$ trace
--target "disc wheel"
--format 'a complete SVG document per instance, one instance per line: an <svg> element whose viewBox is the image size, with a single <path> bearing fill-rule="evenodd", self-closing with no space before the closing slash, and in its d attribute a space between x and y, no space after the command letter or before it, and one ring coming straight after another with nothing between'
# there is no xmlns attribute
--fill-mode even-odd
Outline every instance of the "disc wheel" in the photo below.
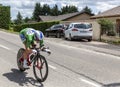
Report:
<svg viewBox="0 0 120 87"><path fill-rule="evenodd" d="M26 50L24 48L20 48L18 51L17 56L17 65L19 69L21 72L25 71L25 69L23 67L23 58L20 58L23 56L23 52Z"/></svg>

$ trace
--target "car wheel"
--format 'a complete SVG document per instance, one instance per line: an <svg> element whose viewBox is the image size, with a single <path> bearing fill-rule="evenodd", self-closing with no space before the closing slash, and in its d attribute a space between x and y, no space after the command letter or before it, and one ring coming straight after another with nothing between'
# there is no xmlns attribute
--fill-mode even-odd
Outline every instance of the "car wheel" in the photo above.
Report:
<svg viewBox="0 0 120 87"><path fill-rule="evenodd" d="M67 38L64 32L64 39L67 40Z"/></svg>
<svg viewBox="0 0 120 87"><path fill-rule="evenodd" d="M60 38L60 36L61 38L60 33L56 33L56 38Z"/></svg>
<svg viewBox="0 0 120 87"><path fill-rule="evenodd" d="M45 34L46 37L49 37L49 35L47 31Z"/></svg>
<svg viewBox="0 0 120 87"><path fill-rule="evenodd" d="M67 40L67 39L64 35L64 39Z"/></svg>
<svg viewBox="0 0 120 87"><path fill-rule="evenodd" d="M71 34L69 34L69 40L72 41L73 39L71 36Z"/></svg>
<svg viewBox="0 0 120 87"><path fill-rule="evenodd" d="M92 39L88 39L89 42L93 40Z"/></svg>

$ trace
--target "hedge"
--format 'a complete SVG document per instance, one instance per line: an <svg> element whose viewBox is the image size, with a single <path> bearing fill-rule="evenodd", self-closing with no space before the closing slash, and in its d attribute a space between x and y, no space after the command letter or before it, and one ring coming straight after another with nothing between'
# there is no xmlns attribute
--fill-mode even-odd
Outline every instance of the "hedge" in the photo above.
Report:
<svg viewBox="0 0 120 87"><path fill-rule="evenodd" d="M26 28L34 28L34 29L42 31L44 33L46 29L50 27L55 24L59 24L59 21L54 21L50 22L41 22L29 24L25 24L12 26L14 31L19 32L23 29Z"/></svg>
<svg viewBox="0 0 120 87"><path fill-rule="evenodd" d="M10 21L10 6L2 6L1 4L0 9L0 28L9 29Z"/></svg>

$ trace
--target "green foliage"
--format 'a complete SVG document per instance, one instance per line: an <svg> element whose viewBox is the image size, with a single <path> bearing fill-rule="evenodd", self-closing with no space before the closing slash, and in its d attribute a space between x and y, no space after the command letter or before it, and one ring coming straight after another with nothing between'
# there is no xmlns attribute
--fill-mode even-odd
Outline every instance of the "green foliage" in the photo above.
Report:
<svg viewBox="0 0 120 87"><path fill-rule="evenodd" d="M107 34L108 32L108 35L114 35L113 25L112 21L111 21L107 19L101 19L99 20L98 21L98 22L101 26L101 34Z"/></svg>
<svg viewBox="0 0 120 87"><path fill-rule="evenodd" d="M40 20L39 16L42 15L46 16L44 15L57 16L63 14L69 13L78 12L78 8L74 6L66 6L60 9L57 8L59 7L55 4L56 5L52 7L54 8L50 8L50 6L46 4L45 3L42 7L40 3L36 3L33 13L33 17L32 17L35 21L39 22Z"/></svg>
<svg viewBox="0 0 120 87"><path fill-rule="evenodd" d="M38 23L40 20L39 15L42 15L42 7L40 3L36 3L33 14L33 19L37 21Z"/></svg>
<svg viewBox="0 0 120 87"><path fill-rule="evenodd" d="M110 36L115 36L116 35L114 31L112 30L113 31L108 31L107 35Z"/></svg>
<svg viewBox="0 0 120 87"><path fill-rule="evenodd" d="M18 12L17 17L16 21L15 19L15 24L19 25L23 23L22 14L21 16L20 12Z"/></svg>
<svg viewBox="0 0 120 87"><path fill-rule="evenodd" d="M25 17L24 21L26 24L29 20L30 22L30 18L26 17Z"/></svg>
<svg viewBox="0 0 120 87"><path fill-rule="evenodd" d="M116 45L120 45L120 40L107 40L103 39L100 41L107 43Z"/></svg>
<svg viewBox="0 0 120 87"><path fill-rule="evenodd" d="M89 9L87 5L85 8L84 7L82 11L86 12L90 14L93 14L91 9L90 8Z"/></svg>
<svg viewBox="0 0 120 87"><path fill-rule="evenodd" d="M61 14L65 14L70 13L78 12L78 8L74 6L65 6L61 8Z"/></svg>
<svg viewBox="0 0 120 87"><path fill-rule="evenodd" d="M55 5L51 10L51 14L52 16L56 16L60 15L60 12L57 5Z"/></svg>
<svg viewBox="0 0 120 87"><path fill-rule="evenodd" d="M34 29L42 31L44 33L46 29L50 27L55 24L59 24L59 21L54 21L52 22L40 22L32 24L27 24L17 25L13 26L14 31L18 32L23 29L26 28L34 28Z"/></svg>
<svg viewBox="0 0 120 87"><path fill-rule="evenodd" d="M8 6L4 6L0 5L0 28L9 29L10 21L10 7Z"/></svg>
<svg viewBox="0 0 120 87"><path fill-rule="evenodd" d="M51 10L49 6L50 5L44 4L42 10L42 15L50 15L50 10Z"/></svg>

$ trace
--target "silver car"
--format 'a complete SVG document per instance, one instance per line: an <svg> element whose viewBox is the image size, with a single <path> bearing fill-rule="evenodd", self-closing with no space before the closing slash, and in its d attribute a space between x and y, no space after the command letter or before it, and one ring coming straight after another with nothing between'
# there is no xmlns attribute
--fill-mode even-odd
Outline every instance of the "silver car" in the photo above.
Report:
<svg viewBox="0 0 120 87"><path fill-rule="evenodd" d="M81 23L73 23L69 24L69 26L65 29L64 34L65 39L73 40L74 39L88 39L86 40L91 41L92 40L93 32L92 28L92 24L83 22L79 22Z"/></svg>

